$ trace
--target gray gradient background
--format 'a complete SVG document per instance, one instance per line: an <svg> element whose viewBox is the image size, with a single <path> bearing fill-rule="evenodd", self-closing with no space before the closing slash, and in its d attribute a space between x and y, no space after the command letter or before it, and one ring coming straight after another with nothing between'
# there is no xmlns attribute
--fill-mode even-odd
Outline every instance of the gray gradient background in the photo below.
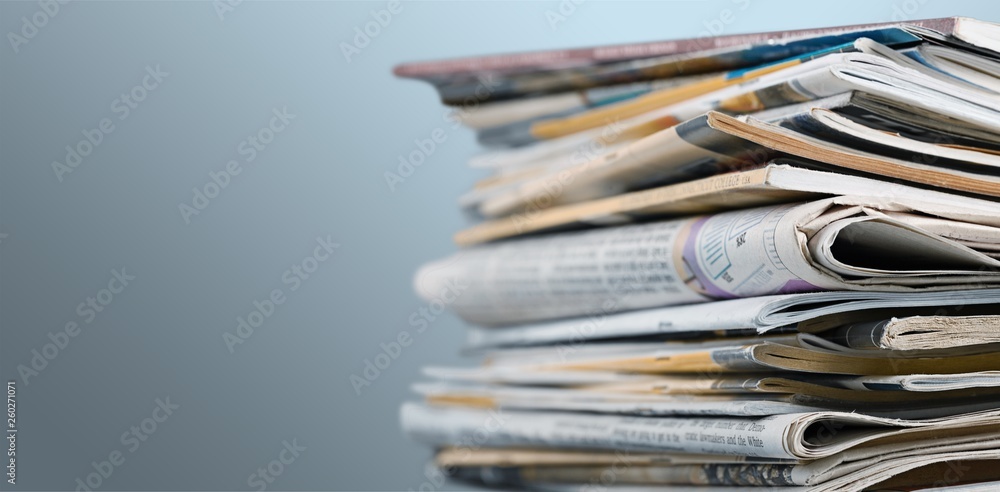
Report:
<svg viewBox="0 0 1000 492"><path fill-rule="evenodd" d="M385 30L348 63L339 49L386 3L245 2L220 20L210 2L132 2L68 3L16 55L5 36L40 8L35 2L0 2L0 119L0 360L0 377L19 380L19 490L69 490L115 449L126 459L100 487L107 490L247 490L249 474L278 456L286 439L308 448L267 488L287 490L404 490L420 488L427 451L405 439L398 428L397 411L421 365L471 363L458 357L462 324L449 314L436 319L359 397L348 381L402 331L414 332L407 319L422 305L411 291L411 274L421 262L452 252L450 235L464 224L454 201L477 177L462 164L477 149L471 131L450 128L430 86L391 77L391 66L406 60L695 36L735 2L583 3L553 30L545 18L560 2L456 3L408 3ZM909 9L911 18L965 15L1000 21L995 1L779 2L752 1L724 30L731 33L889 20L897 7ZM273 108L285 107L297 118L188 226L177 207L237 154L237 143L265 126ZM16 370L69 321L80 321L76 306L107 284L112 268L137 277L26 386ZM116 129L61 183L49 165L103 117L113 118ZM283 288L288 300L231 355L221 337L274 288ZM382 176L436 128L444 128L448 139L393 193ZM312 253L315 238L328 235L342 247L293 293L282 281L282 272ZM170 75L122 122L111 110L112 100L141 81L146 67L159 65ZM135 452L129 452L118 438L151 414L156 397L181 405Z"/></svg>

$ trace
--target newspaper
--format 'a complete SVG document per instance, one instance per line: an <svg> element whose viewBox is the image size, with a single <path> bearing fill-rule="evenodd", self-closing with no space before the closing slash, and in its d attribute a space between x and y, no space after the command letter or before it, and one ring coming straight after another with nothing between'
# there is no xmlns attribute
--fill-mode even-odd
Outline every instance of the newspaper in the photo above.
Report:
<svg viewBox="0 0 1000 492"><path fill-rule="evenodd" d="M1000 489L1000 481L991 481L989 482L982 482L969 484L945 486L936 486L929 488L916 489L912 492L990 492Z"/></svg>
<svg viewBox="0 0 1000 492"><path fill-rule="evenodd" d="M434 460L436 465L443 468L452 467L491 466L501 464L509 466L535 465L556 466L578 465L595 466L610 466L626 457L632 465L679 465L705 463L730 464L746 463L765 464L798 464L799 460L752 457L729 455L718 455L665 452L631 452L626 455L619 451L602 451L555 449L511 448L487 448L481 447L472 449L457 447L445 447L439 449Z"/></svg>
<svg viewBox="0 0 1000 492"><path fill-rule="evenodd" d="M615 127L615 144L629 143L617 152L606 152L570 166L554 166L547 173L480 194L478 208L486 216L495 217L512 213L531 204L546 203L554 205L608 196L625 190L700 177L753 160L760 161L762 149L747 149L748 145L726 145L727 139L706 140L705 129L688 122L716 109L731 113L747 113L775 107L763 117L776 122L795 115L791 111L807 110L814 101L853 92L864 94L869 109L890 114L900 122L919 128L929 124L937 130L982 138L995 143L1000 132L1000 94L968 84L957 75L943 77L937 67L898 61L911 59L869 40L860 40L855 44L865 52L832 54L761 76L746 83L725 88L623 120L609 120L615 124L562 137L557 145L579 146L607 135L609 126ZM889 146L909 140L884 136ZM957 156L984 156L974 148ZM554 185L564 188L557 196L551 196ZM866 137L881 135L862 127ZM918 169L935 168L927 165L912 165ZM948 166L939 165L938 170L948 171Z"/></svg>
<svg viewBox="0 0 1000 492"><path fill-rule="evenodd" d="M831 342L803 335L791 340L777 341L772 340L738 343L726 346L706 347L693 346L689 348L663 347L651 342L646 351L629 354L611 354L586 360L557 360L547 365L539 364L543 370L602 370L646 374L772 372L790 371L823 374L852 375L887 375L972 372L999 370L1000 364L993 346L985 350L930 351L876 352L868 350L857 351L841 348L834 350ZM557 351L556 358L562 358Z"/></svg>
<svg viewBox="0 0 1000 492"><path fill-rule="evenodd" d="M454 405L475 408L500 408L525 411L553 411L655 417L683 417L716 416L755 417L797 412L822 411L856 412L871 416L895 418L928 418L1000 407L1000 395L996 392L959 391L964 397L913 392L857 391L824 388L815 392L823 396L804 394L759 392L704 394L690 395L630 394L581 389L547 389L527 388L517 389L497 387L491 388L441 389L442 393L429 393L426 402L444 406ZM839 399L846 394L850 398L856 395L874 395L872 399ZM895 393L900 396L893 399L890 393ZM915 400L909 396L923 397Z"/></svg>
<svg viewBox="0 0 1000 492"><path fill-rule="evenodd" d="M787 413L824 410L822 407L795 404L788 395L722 396L638 394L617 393L608 391L577 389L534 388L526 387L458 385L445 383L426 383L413 386L414 391L425 396L428 401L441 404L453 404L491 408L496 407L513 410L543 410L655 416L697 415L714 416L766 416Z"/></svg>
<svg viewBox="0 0 1000 492"><path fill-rule="evenodd" d="M457 233L453 238L458 246L468 246L519 236L564 230L598 227L743 208L818 199L827 196L848 194L890 198L902 195L922 200L939 202L943 204L988 203L984 200L903 185L886 186L884 181L864 177L811 169L816 163L787 158L775 158L764 167L738 172L721 174L590 201L522 212L487 221Z"/></svg>
<svg viewBox="0 0 1000 492"><path fill-rule="evenodd" d="M964 310L963 316L942 316L943 308L911 311L914 316L904 315L905 310L891 314L884 310L854 313L837 318L828 316L808 321L797 327L801 332L822 333L824 337L851 348L883 350L926 350L944 347L958 347L979 346L1000 343L1000 336L995 328L1000 325L997 304L989 304L981 308L973 307Z"/></svg>
<svg viewBox="0 0 1000 492"><path fill-rule="evenodd" d="M542 96L525 100L507 101L484 105L474 111L460 112L456 115L463 125L477 130L477 139L480 144L488 146L521 146L538 141L535 131L536 123L544 122L554 117L568 117L590 112L586 109L608 106L623 100L629 100L634 98L643 99L642 95L652 92L661 93L665 89L687 86L703 81L708 78L719 78L726 74L712 74L696 75L622 85L592 88L573 93Z"/></svg>
<svg viewBox="0 0 1000 492"><path fill-rule="evenodd" d="M898 292L953 289L980 289L1000 284L1000 261L961 241L947 238L943 228L996 223L997 217L992 207L951 207L912 200L892 200L857 197L836 197L803 204L765 207L701 217L564 234L473 248L420 268L414 285L424 299L433 300L450 290L460 290L449 305L465 320L485 325L501 325L589 314L595 310L620 311L741 297L825 290L860 290ZM1000 228L989 226L978 242L991 248L1000 243ZM937 218L935 233L913 224L922 216Z"/></svg>
<svg viewBox="0 0 1000 492"><path fill-rule="evenodd" d="M998 84L995 78L988 74L996 72L989 58L942 46L935 46L934 56L924 56L926 45L908 49L916 38L900 39L896 47L899 51L870 39L861 38L850 43L825 49L750 70L741 70L696 84L689 84L675 90L662 91L609 106L567 116L555 114L548 121L543 120L531 125L531 135L543 138L563 136L600 126L609 122L656 111L669 105L687 101L698 101L697 97L715 91L713 101L723 101L720 107L729 108L735 103L738 109L746 111L775 106L774 101L784 102L787 95L770 88L753 98L745 97L727 101L727 96L733 93L720 90L736 84L756 90L772 81L761 77L772 72L782 70L781 78L794 73L789 67L838 52L857 51L866 54L880 57L932 79L961 87L986 98L995 98L996 92L990 89ZM710 100L707 107L714 105Z"/></svg>
<svg viewBox="0 0 1000 492"><path fill-rule="evenodd" d="M865 444L872 445L893 439L907 450L941 443L949 431L962 435L976 434L984 437L996 432L1000 421L1000 410L991 410L938 418L909 420L868 416L852 413L826 411L782 414L759 418L745 417L642 417L556 412L518 411L499 408L486 410L455 407L436 407L407 402L401 409L402 428L414 439L435 446L457 446L475 439L478 447L544 447L578 449L696 453L802 460L814 460L829 457Z"/></svg>
<svg viewBox="0 0 1000 492"><path fill-rule="evenodd" d="M960 312L965 306L1000 304L1000 289L937 291L911 293L848 291L835 291L765 296L624 312L595 309L583 317L495 329L469 326L465 344L471 349L548 344L580 344L612 338L656 335L667 337L700 336L723 333L761 333L823 317L839 317L849 313L891 308L895 314L919 307L933 307L935 311Z"/></svg>
<svg viewBox="0 0 1000 492"><path fill-rule="evenodd" d="M459 71L449 70L456 65L449 61L399 66L396 70L397 75L424 79L435 85L443 101L448 104L466 104L471 100L486 102L555 93L642 80L655 80L685 75L747 67L780 60L789 56L811 52L865 36L889 43L906 41L915 37L908 32L916 23L933 31L938 36L959 34L959 17L906 22L862 25L835 31L791 31L671 41L644 45L594 48L582 63L567 64L567 56L576 57L568 52L533 53L525 55L501 55L502 60L470 59L456 61L458 65L467 65ZM558 66L535 67L526 70L523 66L508 72L506 66L510 60L522 57L532 59L534 64L545 58ZM488 75L493 89L487 95L482 93L482 75ZM419 66L447 65L447 69L421 73ZM627 55L608 58L608 53L618 51Z"/></svg>
<svg viewBox="0 0 1000 492"><path fill-rule="evenodd" d="M961 471L961 478L967 479L998 478L995 461L1000 451L984 449L977 443L962 445L941 446L919 455L905 454L898 457L890 453L859 468L860 463L850 463L810 474L809 465L706 464L700 465L635 465L624 453L615 464L607 466L533 466L503 467L451 467L451 474L469 480L476 480L495 485L532 486L540 484L576 483L579 490L587 490L587 484L598 484L610 477L614 477L615 490L632 490L644 486L667 486L674 491L676 486L703 487L694 490L747 490L742 487L781 487L770 490L845 491L861 491L892 479L893 488L910 483L920 484L947 483L941 479L929 481L924 477L931 475L941 477L948 469ZM992 440L985 443L996 446L999 442Z"/></svg>
<svg viewBox="0 0 1000 492"><path fill-rule="evenodd" d="M481 144L503 146L473 158L469 165L490 173L458 200L467 213L488 221L456 235L458 253L420 268L413 286L436 315L447 308L472 324L465 347L483 360L479 367L424 369L432 381L411 386L422 402L404 404L400 416L404 432L438 451L426 477L439 487L445 476L501 489L570 490L812 491L911 490L970 482L1000 483L1000 222L1000 26L956 17L948 24L847 30L840 35L693 54L647 52L603 58L593 49L439 62L402 68L435 84L445 100L455 102L488 83L490 95L475 100L476 111L455 111L456 122L474 128Z"/></svg>
<svg viewBox="0 0 1000 492"><path fill-rule="evenodd" d="M980 372L949 374L917 374L893 376L866 376L844 381L845 386L861 389L869 389L876 388L880 390L893 389L916 392L932 392L949 391L972 388L995 388L1000 387L1000 371L980 371Z"/></svg>
<svg viewBox="0 0 1000 492"><path fill-rule="evenodd" d="M426 395L461 397L493 405L510 396L517 398L538 396L542 399L556 397L566 402L585 399L647 401L672 401L649 396L727 396L732 402L741 397L771 395L770 401L811 402L814 406L840 410L849 406L874 404L883 405L878 410L868 405L862 413L916 403L920 406L940 406L942 401L975 401L983 403L1000 401L1000 373L994 371L948 374L913 374L886 376L803 375L789 372L771 375L751 374L623 374L606 371L541 370L531 366L496 368L487 366L461 372L433 371L429 373L447 384L421 385L417 391ZM696 399L673 399L686 404L701 401ZM596 377L597 374L619 375L615 379ZM792 395L792 398L772 398L780 395ZM742 413L722 413L717 414L736 415L750 415ZM530 408L531 402L520 406ZM687 413L679 409L676 414Z"/></svg>

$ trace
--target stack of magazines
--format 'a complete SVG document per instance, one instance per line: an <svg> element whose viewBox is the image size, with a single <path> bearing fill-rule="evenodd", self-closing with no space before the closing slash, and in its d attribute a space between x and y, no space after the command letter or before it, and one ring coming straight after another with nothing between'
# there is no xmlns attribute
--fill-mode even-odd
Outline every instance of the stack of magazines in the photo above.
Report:
<svg viewBox="0 0 1000 492"><path fill-rule="evenodd" d="M760 490L1000 490L1000 26L966 17L914 21L471 58L401 65L396 74L431 82L462 123L475 130L486 149L470 163L491 173L458 201L479 222L456 235L459 252L420 268L414 286L437 312L447 307L470 324L466 346L483 363L467 368L430 367L414 389L420 399L401 408L402 427L411 437L436 449L430 473L493 486L556 490Z"/></svg>

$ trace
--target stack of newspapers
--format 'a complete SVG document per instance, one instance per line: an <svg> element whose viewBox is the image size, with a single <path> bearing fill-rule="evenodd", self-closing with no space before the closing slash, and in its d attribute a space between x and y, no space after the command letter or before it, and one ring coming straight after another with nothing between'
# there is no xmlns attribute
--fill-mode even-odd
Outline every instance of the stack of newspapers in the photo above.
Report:
<svg viewBox="0 0 1000 492"><path fill-rule="evenodd" d="M464 368L429 367L414 389L420 400L403 406L400 419L407 435L436 449L427 477L437 486L444 477L493 486L556 490L760 490L1000 490L1000 25L962 17L480 57L401 65L396 74L433 83L456 120L475 130L485 148L470 164L491 173L458 201L479 222L455 236L459 252L421 267L414 287L436 312L448 308L470 324L466 347L482 364Z"/></svg>

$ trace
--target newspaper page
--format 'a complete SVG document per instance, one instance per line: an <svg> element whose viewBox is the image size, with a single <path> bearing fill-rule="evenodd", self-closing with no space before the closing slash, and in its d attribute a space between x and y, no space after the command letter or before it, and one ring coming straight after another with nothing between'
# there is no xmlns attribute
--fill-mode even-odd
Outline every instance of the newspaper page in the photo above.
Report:
<svg viewBox="0 0 1000 492"><path fill-rule="evenodd" d="M685 465L646 465L633 463L628 454L620 453L616 462L609 465L567 465L545 466L523 465L515 467L451 467L452 474L472 479L484 478L507 485L521 486L539 483L561 483L592 484L601 483L601 477L613 476L618 484L661 486L702 486L740 486L773 487L808 486L811 492L834 490L839 492L861 490L908 471L953 461L961 461L962 478L989 479L998 477L994 461L1000 454L997 449L986 449L975 444L967 445L935 447L920 455L897 456L889 455L861 466L857 463L839 464L819 473L811 464L745 464L713 463ZM911 478L916 484L930 484L925 477Z"/></svg>
<svg viewBox="0 0 1000 492"><path fill-rule="evenodd" d="M670 416L683 415L759 417L787 413L798 413L823 410L819 407L790 403L791 397L784 395L715 395L711 396L693 395L668 395L613 392L594 390L513 387L495 386L463 386L438 382L415 385L413 389L431 402L472 406L500 407L511 410L542 410L654 416Z"/></svg>
<svg viewBox="0 0 1000 492"><path fill-rule="evenodd" d="M1000 277L1000 261L973 248L919 227L899 215L889 216L884 212L910 212L942 218L957 214L955 209L937 203L856 197L837 197L809 203L763 207L700 217L563 234L476 247L422 267L415 279L416 290L426 299L446 303L467 321L485 325L500 325L724 299L813 291L862 289L896 291L995 287ZM994 209L969 207L959 214L971 221L989 222ZM842 259L841 243L849 242L854 253ZM978 244L979 249L990 250L996 244ZM938 232L947 233L947 227L938 227ZM872 265L874 259L886 264Z"/></svg>
<svg viewBox="0 0 1000 492"><path fill-rule="evenodd" d="M667 336L691 334L756 332L764 333L779 327L793 325L821 317L874 309L930 307L941 308L987 304L1000 304L1000 289L978 289L970 290L905 293L849 291L834 291L764 296L642 310L629 312L597 311L582 317L516 326L498 330L490 328L469 327L465 344L472 349L548 344L570 344L575 345L615 337L655 335Z"/></svg>
<svg viewBox="0 0 1000 492"><path fill-rule="evenodd" d="M1000 129L997 97L952 77L942 81L937 70L920 65L904 66L867 48L868 53L844 53L829 55L762 76L750 82L726 88L614 123L617 138L636 135L644 137L633 144L644 153L658 152L657 159L650 155L624 161L612 152L554 174L527 180L520 186L486 200L480 210L491 218L512 213L521 208L538 208L607 196L648 185L701 177L767 158L767 146L756 147L731 135L713 135L711 139L698 121L703 113L717 110L733 113L748 113L769 108L767 119L782 120L793 117L788 108L802 111L808 107L825 105L820 99L855 92L887 103L895 115L919 127L937 120L948 122L941 130L953 129L984 136L991 142ZM857 44L864 48L878 47L878 52L892 52L886 47L868 41ZM554 196L550 191L555 185L564 190ZM595 135L594 129L577 135ZM888 139L897 144L906 139ZM610 185L601 189L600 182Z"/></svg>
<svg viewBox="0 0 1000 492"><path fill-rule="evenodd" d="M552 412L516 411L498 408L484 410L455 407L434 407L408 402L401 409L401 421L403 429L417 440L436 446L456 446L473 442L479 447L551 447L577 449L610 449L642 451L667 451L807 460L825 458L884 437L909 436L911 448L939 444L943 433L952 430L966 436L981 429L984 436L994 432L1000 421L1000 409L932 419L906 420L840 412L791 413L757 418L735 417L643 417Z"/></svg>
<svg viewBox="0 0 1000 492"><path fill-rule="evenodd" d="M732 417L728 418L652 418L541 412L517 412L499 409L483 410L431 407L407 403L401 410L402 427L417 440L436 445L460 445L464 442L481 441L477 445L492 447L510 446L609 449L644 451L670 451L793 459L798 458L787 450L784 441L788 428L785 416L768 417L761 419Z"/></svg>

